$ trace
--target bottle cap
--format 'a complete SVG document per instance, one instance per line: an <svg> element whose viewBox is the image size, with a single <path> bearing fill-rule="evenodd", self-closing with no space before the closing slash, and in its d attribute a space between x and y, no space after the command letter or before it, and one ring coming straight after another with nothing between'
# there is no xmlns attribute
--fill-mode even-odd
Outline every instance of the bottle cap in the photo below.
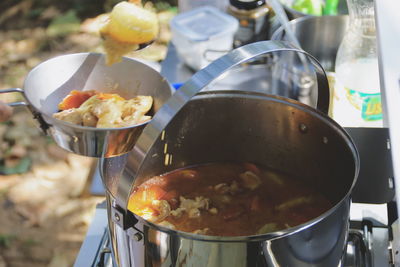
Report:
<svg viewBox="0 0 400 267"><path fill-rule="evenodd" d="M229 1L231 5L239 9L250 10L255 9L265 4L265 0L231 0Z"/></svg>

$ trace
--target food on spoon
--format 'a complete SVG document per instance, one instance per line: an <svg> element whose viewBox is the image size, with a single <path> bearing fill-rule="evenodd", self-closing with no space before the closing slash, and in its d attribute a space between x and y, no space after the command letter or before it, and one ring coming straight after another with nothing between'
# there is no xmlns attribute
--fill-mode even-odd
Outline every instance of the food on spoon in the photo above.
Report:
<svg viewBox="0 0 400 267"><path fill-rule="evenodd" d="M162 175L152 177L134 189L128 204L128 209L132 212L151 222L176 230L198 234L220 236L244 236L268 233L296 226L317 217L332 207L332 202L306 182L299 177L293 177L286 174L250 163L218 163L218 162L179 169Z"/></svg>
<svg viewBox="0 0 400 267"><path fill-rule="evenodd" d="M117 94L105 93L98 92L94 90L86 91L80 91L72 90L62 101L58 106L61 111L53 114L54 118L78 125L99 128L114 128L131 126L149 121L152 117L145 114L152 108L153 98L150 96L138 96L127 100Z"/></svg>
<svg viewBox="0 0 400 267"><path fill-rule="evenodd" d="M133 1L129 2L123 1L114 6L110 14L109 19L105 25L100 29L100 33L104 39L104 43L103 45L106 52L106 64L111 65L120 61L122 56L138 48L140 44L145 44L153 41L157 37L159 30L158 19L156 14L150 11L145 9L139 1Z"/></svg>

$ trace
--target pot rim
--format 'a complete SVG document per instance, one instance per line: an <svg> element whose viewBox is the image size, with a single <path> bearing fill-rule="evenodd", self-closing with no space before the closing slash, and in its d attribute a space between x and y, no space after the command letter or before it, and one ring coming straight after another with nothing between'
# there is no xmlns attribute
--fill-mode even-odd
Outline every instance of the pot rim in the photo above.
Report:
<svg viewBox="0 0 400 267"><path fill-rule="evenodd" d="M309 21L318 20L316 21L323 20L347 20L349 19L349 15L343 14L339 14L341 15L320 16L301 16L289 21L288 25L292 27L295 27L305 21ZM283 34L281 33L285 33L285 30L283 26L279 26L272 34L271 36L271 40L282 40L278 38Z"/></svg>
<svg viewBox="0 0 400 267"><path fill-rule="evenodd" d="M46 118L54 124L55 124L59 127L71 128L75 130L95 132L119 131L132 129L138 127L144 126L150 122L154 116L150 120L143 123L137 124L130 126L121 127L113 128L98 128L94 127L82 126L54 118L51 114L47 114L40 110L37 106L33 105L31 101L27 96L25 92L26 84L31 76L36 71L41 67L51 61L64 57L91 55L98 56L100 60L100 58L105 56L105 54L96 52L82 52L78 53L74 53L64 54L57 56L53 57L43 61L30 70L25 79L23 85L23 91L22 93L29 107L33 108L37 112L42 116ZM151 67L141 61L126 57L122 57L122 60L132 61L141 65L145 68L151 69L153 71L158 72ZM172 87L170 83L168 83L172 95L173 91ZM161 79L162 78L160 74Z"/></svg>
<svg viewBox="0 0 400 267"><path fill-rule="evenodd" d="M268 240L272 240L294 234L312 226L332 215L344 202L349 201L350 205L351 194L358 177L360 166L360 160L358 151L354 142L348 133L338 123L322 112L298 101L280 96L273 95L255 92L235 91L222 90L220 91L212 91L200 92L199 94L192 98L193 100L201 98L216 97L240 97L244 95L251 98L263 99L289 105L309 114L315 116L327 124L328 124L339 134L340 134L347 144L354 158L354 175L352 183L346 194L329 209L311 220L299 225L274 232L259 235L243 236L215 236L195 234L172 229L152 223L133 213L128 210L127 211L134 215L135 218L142 223L159 231L169 234L177 235L184 238L202 241L217 242L240 242Z"/></svg>

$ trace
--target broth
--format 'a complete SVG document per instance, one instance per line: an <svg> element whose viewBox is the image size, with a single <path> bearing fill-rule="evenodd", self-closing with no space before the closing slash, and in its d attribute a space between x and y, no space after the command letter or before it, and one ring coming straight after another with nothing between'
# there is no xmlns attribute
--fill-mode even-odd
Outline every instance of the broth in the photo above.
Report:
<svg viewBox="0 0 400 267"><path fill-rule="evenodd" d="M247 236L276 231L292 227L306 222L320 215L332 207L332 203L327 198L297 177L292 177L281 172L261 167L251 163L212 163L179 169L159 176L153 177L134 189L129 201L127 209L149 221L177 230L199 234L219 236Z"/></svg>

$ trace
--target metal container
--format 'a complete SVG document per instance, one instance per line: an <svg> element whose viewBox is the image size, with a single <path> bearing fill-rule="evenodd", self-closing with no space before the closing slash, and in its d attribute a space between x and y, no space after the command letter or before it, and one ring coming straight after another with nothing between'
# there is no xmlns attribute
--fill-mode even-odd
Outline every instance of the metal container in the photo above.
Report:
<svg viewBox="0 0 400 267"><path fill-rule="evenodd" d="M300 44L302 49L314 56L321 64L325 70L334 71L335 62L337 51L346 31L348 23L348 15L342 15L340 16L308 16L300 17L289 22L289 26L297 38ZM281 26L271 35L271 40L288 40L286 37L284 28Z"/></svg>
<svg viewBox="0 0 400 267"><path fill-rule="evenodd" d="M44 132L51 136L60 147L77 154L93 157L110 157L126 153L131 150L144 127L148 123L122 128L99 128L79 126L53 118L53 114L58 111L58 103L73 90L96 90L101 92L116 93L127 99L131 98L137 95L151 95L154 100L152 111L154 113L159 110L162 105L172 94L171 86L157 71L141 62L126 58L123 58L122 62L109 66L105 65L104 55L93 53L80 53L55 57L40 64L30 71L24 82L23 89L15 88L0 90L0 93L17 92L23 94L27 102L10 103L11 106L27 106L39 122Z"/></svg>
<svg viewBox="0 0 400 267"><path fill-rule="evenodd" d="M133 150L123 156L101 159L101 174L107 190L109 225L115 260L119 266L301 266L339 266L344 252L348 232L350 197L359 169L358 153L351 139L342 128L326 115L329 101L328 87L325 74L320 65L315 60L316 80L319 90L317 106L323 113L296 101L281 97L242 91L208 91L193 97L196 93L233 67L264 54L305 52L279 42L267 41L247 45L232 51L198 72L167 101L144 130ZM256 236L229 237L209 236L180 232L150 223L128 211L126 207L132 188L153 176L189 165L219 161L248 161L293 173L313 184L335 204L331 209L306 223L280 231Z"/></svg>

